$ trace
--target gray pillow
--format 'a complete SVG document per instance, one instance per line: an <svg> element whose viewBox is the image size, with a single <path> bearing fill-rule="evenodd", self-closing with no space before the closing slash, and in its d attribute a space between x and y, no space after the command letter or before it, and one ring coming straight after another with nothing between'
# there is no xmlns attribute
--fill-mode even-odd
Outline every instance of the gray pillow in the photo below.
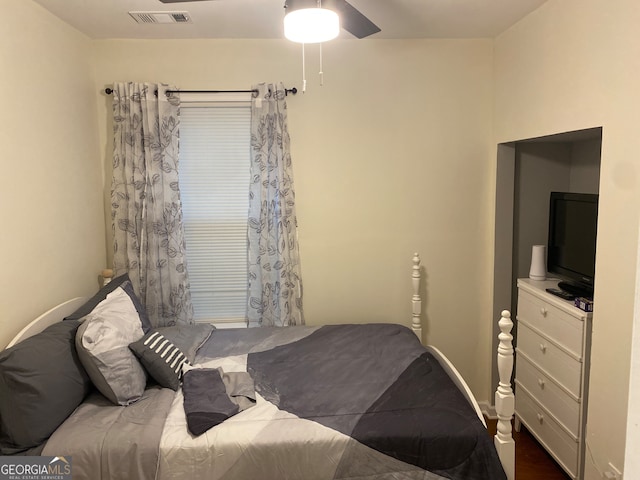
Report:
<svg viewBox="0 0 640 480"><path fill-rule="evenodd" d="M0 352L0 454L5 455L19 453L43 443L53 432L74 410L82 401L91 389L91 382L78 358L74 344L74 339L79 325L78 321L54 323L42 332L24 340L10 348Z"/></svg>
<svg viewBox="0 0 640 480"><path fill-rule="evenodd" d="M191 364L195 361L196 352L209 337L215 328L213 325L206 323L199 323L190 325L179 325L167 327L160 327L156 329L183 351Z"/></svg>
<svg viewBox="0 0 640 480"><path fill-rule="evenodd" d="M79 358L96 388L114 404L128 405L138 400L144 392L146 384L146 375L143 368L128 347L129 344L138 340L144 336L140 319L135 306L130 297L123 288L119 287L110 293L87 314L76 335L76 346Z"/></svg>
<svg viewBox="0 0 640 480"><path fill-rule="evenodd" d="M193 363L197 349L208 339L214 329L210 324L191 325L166 327L154 329L137 342L132 343L129 347L133 351L149 374L161 386L175 390L179 388L182 375L182 365Z"/></svg>
<svg viewBox="0 0 640 480"><path fill-rule="evenodd" d="M140 340L131 344L129 347L136 355L148 373L160 386L171 389L175 391L179 388L182 375L182 366L189 363L185 354L158 331L152 331Z"/></svg>

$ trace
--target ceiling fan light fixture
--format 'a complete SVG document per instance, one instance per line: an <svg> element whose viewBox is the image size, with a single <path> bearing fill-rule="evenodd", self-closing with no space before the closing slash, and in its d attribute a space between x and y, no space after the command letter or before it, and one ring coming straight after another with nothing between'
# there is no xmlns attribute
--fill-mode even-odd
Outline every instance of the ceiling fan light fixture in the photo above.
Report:
<svg viewBox="0 0 640 480"><path fill-rule="evenodd" d="M288 11L284 18L284 34L287 39L294 42L303 43L318 43L328 41L337 37L340 32L340 19L338 14L333 10L317 6L318 7L302 8Z"/></svg>

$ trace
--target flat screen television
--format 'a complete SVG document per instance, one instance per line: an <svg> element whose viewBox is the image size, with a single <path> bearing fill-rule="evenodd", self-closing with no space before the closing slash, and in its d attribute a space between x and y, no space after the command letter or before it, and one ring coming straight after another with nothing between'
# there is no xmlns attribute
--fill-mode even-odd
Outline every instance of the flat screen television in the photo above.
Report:
<svg viewBox="0 0 640 480"><path fill-rule="evenodd" d="M598 206L598 194L592 194L557 192L552 192L550 196L547 268L548 272L555 274L562 279L557 287L574 295L592 298L594 285Z"/></svg>

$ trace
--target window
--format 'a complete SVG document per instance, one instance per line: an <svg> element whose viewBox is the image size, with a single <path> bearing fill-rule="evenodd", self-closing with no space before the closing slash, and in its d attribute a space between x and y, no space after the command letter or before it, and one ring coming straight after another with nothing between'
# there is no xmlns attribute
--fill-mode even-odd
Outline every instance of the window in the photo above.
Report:
<svg viewBox="0 0 640 480"><path fill-rule="evenodd" d="M207 101L201 96L195 96L191 102L183 93L181 104L180 151L180 183L187 258L195 320L203 322L208 321L215 323L244 322L246 311L247 287L247 223L249 203L250 155L250 131L251 109L249 100L235 101L225 97L222 102L217 94L215 102Z"/></svg>

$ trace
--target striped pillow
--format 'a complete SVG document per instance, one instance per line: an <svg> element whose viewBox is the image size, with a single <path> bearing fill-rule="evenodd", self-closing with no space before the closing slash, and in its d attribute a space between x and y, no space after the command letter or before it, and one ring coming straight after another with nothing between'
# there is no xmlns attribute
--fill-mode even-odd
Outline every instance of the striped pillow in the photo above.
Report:
<svg viewBox="0 0 640 480"><path fill-rule="evenodd" d="M160 386L176 390L179 388L182 375L182 369L183 365L191 365L184 353L160 332L156 330L152 330L140 340L129 345L129 347L139 359L142 364L149 374Z"/></svg>

